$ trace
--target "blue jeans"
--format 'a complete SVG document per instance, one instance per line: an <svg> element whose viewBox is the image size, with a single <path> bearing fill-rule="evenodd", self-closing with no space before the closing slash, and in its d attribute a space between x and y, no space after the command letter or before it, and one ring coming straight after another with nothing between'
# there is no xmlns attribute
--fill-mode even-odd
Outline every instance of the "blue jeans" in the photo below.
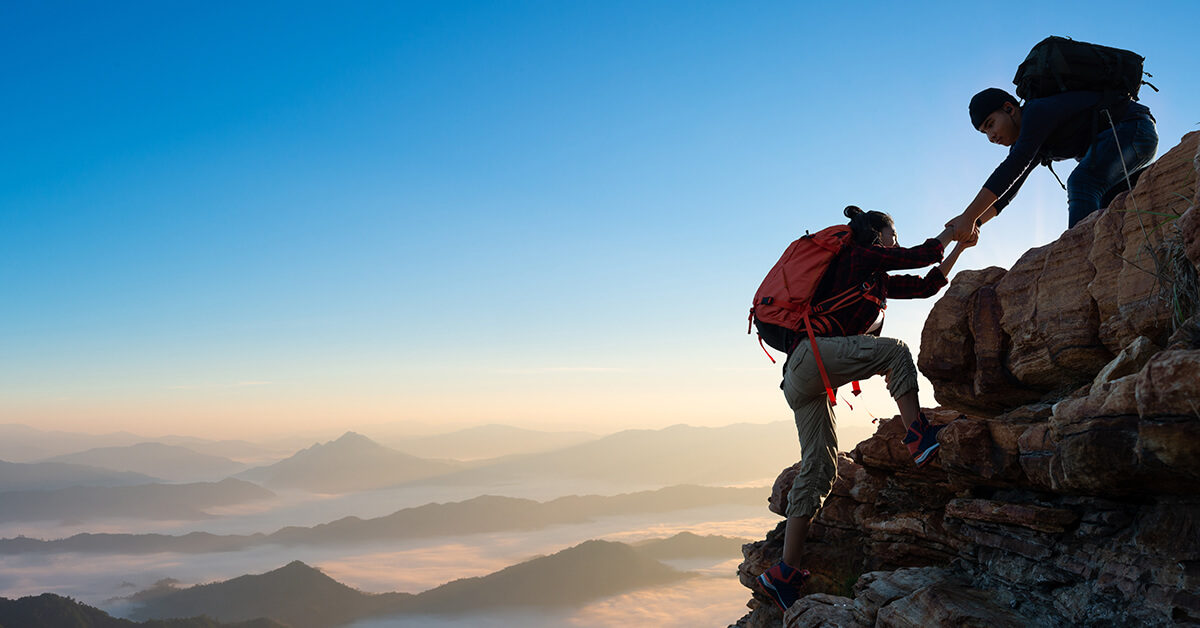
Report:
<svg viewBox="0 0 1200 628"><path fill-rule="evenodd" d="M1156 154L1158 139L1155 123L1148 119L1138 119L1117 124L1115 130L1110 126L1098 134L1097 139L1068 178L1067 187L1069 218L1069 228L1073 226L1088 215L1099 210L1101 199L1115 186L1124 184L1126 172L1131 175L1147 166Z"/></svg>

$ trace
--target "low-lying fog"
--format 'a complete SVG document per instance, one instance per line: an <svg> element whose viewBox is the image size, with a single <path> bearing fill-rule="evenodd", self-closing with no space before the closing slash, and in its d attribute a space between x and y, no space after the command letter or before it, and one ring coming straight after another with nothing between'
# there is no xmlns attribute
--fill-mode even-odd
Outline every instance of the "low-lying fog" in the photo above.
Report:
<svg viewBox="0 0 1200 628"><path fill-rule="evenodd" d="M240 534L269 533L286 526L314 526L347 516L354 516L364 519L384 516L400 510L435 503L459 502L481 495L490 495L530 499L542 502L567 495L612 495L660 488L660 485L652 485L550 478L539 478L517 483L494 484L485 486L428 484L337 495L322 495L299 490L275 490L276 498L228 507L211 508L207 511L218 518L198 521L162 521L139 519L97 519L84 522L0 522L0 538L10 538L22 535L42 539L63 538L82 533L177 534L200 531L216 534ZM763 479L750 485L769 486L773 478Z"/></svg>
<svg viewBox="0 0 1200 628"><path fill-rule="evenodd" d="M549 555L594 539L631 543L685 532L758 540L780 520L765 508L772 477L729 483L762 488L759 506L748 501L657 512L606 514L581 523L561 523L533 529L353 543L335 542L313 545L255 545L235 551L192 554L171 552L139 554L87 553L32 553L0 555L0 597L12 599L49 592L70 597L120 617L134 610L127 598L169 578L181 588L272 571L297 560L317 568L336 581L368 593L426 591L457 579L488 575L538 556ZM311 527L349 517L371 519L434 503L462 502L483 495L531 499L540 503L571 495L616 495L663 488L662 484L543 477L515 480L511 476L488 484L417 482L395 488L326 496L300 490L276 489L271 499L206 510L211 518L194 521L157 521L142 519L92 519L76 522L7 522L0 525L0 538L29 537L48 540L89 533L185 535L194 531L225 535L269 534L289 526ZM353 628L493 626L679 626L726 625L744 614L749 592L736 581L740 551L726 556L661 561L698 576L666 587L636 590L590 603L582 608L508 612L486 616L378 618L356 622ZM741 461L755 455L751 450L729 453ZM664 505L656 494L649 503ZM786 462L787 453L773 454Z"/></svg>
<svg viewBox="0 0 1200 628"><path fill-rule="evenodd" d="M334 579L365 592L420 592L459 578L486 575L539 555L548 555L593 538L631 543L650 538L665 538L684 531L751 539L759 538L779 521L764 508L741 506L720 506L672 512L606 517L587 524L557 525L533 531L480 534L393 542L324 546L262 546L242 551L201 554L162 553L139 555L81 554L24 554L0 556L0 597L13 598L45 592L59 593L115 613L123 607L107 601L142 590L165 578L176 579L183 586L228 579L244 574L265 573L297 559L318 568ZM740 555L700 562L668 563L680 568L708 573L711 568L734 559L726 574L733 578Z"/></svg>
<svg viewBox="0 0 1200 628"><path fill-rule="evenodd" d="M468 615L450 618L438 616L420 616L364 620L350 624L346 628L557 628L565 626L595 628L696 628L724 626L735 621L747 612L746 605L750 593L733 577L701 577L671 586L652 589L645 589L603 599L581 608L568 611L539 611L489 613L485 615ZM735 561L730 569L737 569Z"/></svg>

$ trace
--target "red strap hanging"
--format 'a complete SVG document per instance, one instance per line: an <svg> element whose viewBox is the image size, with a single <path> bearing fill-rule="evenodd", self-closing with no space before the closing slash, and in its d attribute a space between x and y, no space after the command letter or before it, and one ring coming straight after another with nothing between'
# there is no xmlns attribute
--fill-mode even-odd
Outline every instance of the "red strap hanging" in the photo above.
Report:
<svg viewBox="0 0 1200 628"><path fill-rule="evenodd" d="M831 406L836 406L836 397L820 355L815 338L815 333L811 332L811 327L807 313L804 317L806 327L809 331L809 336L814 356L828 396Z"/></svg>
<svg viewBox="0 0 1200 628"><path fill-rule="evenodd" d="M777 362L776 361L766 348L763 340L761 335L758 336L760 345L763 349L766 354L773 364Z"/></svg>
<svg viewBox="0 0 1200 628"><path fill-rule="evenodd" d="M758 334L758 340L764 352L773 364L777 362L766 348L761 334ZM748 317L748 334L752 333L755 309L750 307L750 313Z"/></svg>

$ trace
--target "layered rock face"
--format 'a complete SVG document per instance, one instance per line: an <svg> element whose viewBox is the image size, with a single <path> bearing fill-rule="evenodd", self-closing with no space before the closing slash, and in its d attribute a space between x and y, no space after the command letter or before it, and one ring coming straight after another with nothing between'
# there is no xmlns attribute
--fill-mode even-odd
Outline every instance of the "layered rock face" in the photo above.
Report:
<svg viewBox="0 0 1200 628"><path fill-rule="evenodd" d="M1050 395L1059 397L1092 380L1096 373L1140 336L1163 347L1172 331L1175 304L1168 280L1170 262L1181 253L1193 264L1200 258L1199 216L1187 210L1197 203L1195 157L1199 132L1184 136L1183 141L1144 172L1133 192L1118 197L1107 210L1093 214L1050 244L1027 251L1008 271L998 268L961 272L932 310L923 332L919 368L934 384L937 402L981 416L997 416L1012 408Z"/></svg>
<svg viewBox="0 0 1200 628"><path fill-rule="evenodd" d="M1145 172L1135 188L1047 245L1029 251L1011 268L960 272L932 310L923 332L919 368L933 383L940 409L925 411L933 423L947 425L940 435L941 451L931 464L916 469L901 441L905 429L898 417L882 422L876 434L842 457L834 490L812 523L801 566L813 572L804 596L784 614L756 592L738 626L1200 626L1200 328L1195 289L1200 259L1200 193L1197 189L1200 134L1189 134ZM781 558L784 521L762 541L746 545L738 576L754 592L754 578ZM769 504L781 514L792 470L784 470Z"/></svg>

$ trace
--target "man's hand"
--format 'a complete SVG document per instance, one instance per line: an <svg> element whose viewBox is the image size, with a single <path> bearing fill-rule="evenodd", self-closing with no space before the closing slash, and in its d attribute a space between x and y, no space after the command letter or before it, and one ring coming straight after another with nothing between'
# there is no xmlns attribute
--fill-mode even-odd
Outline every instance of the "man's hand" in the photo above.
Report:
<svg viewBox="0 0 1200 628"><path fill-rule="evenodd" d="M979 232L977 228L974 233L966 238L958 241L958 246L963 249L968 248L974 246L978 243L979 237Z"/></svg>
<svg viewBox="0 0 1200 628"><path fill-rule="evenodd" d="M960 215L946 223L945 226L954 230L953 239L961 242L969 238L975 237L977 240L978 230L975 224L975 221L964 215Z"/></svg>

